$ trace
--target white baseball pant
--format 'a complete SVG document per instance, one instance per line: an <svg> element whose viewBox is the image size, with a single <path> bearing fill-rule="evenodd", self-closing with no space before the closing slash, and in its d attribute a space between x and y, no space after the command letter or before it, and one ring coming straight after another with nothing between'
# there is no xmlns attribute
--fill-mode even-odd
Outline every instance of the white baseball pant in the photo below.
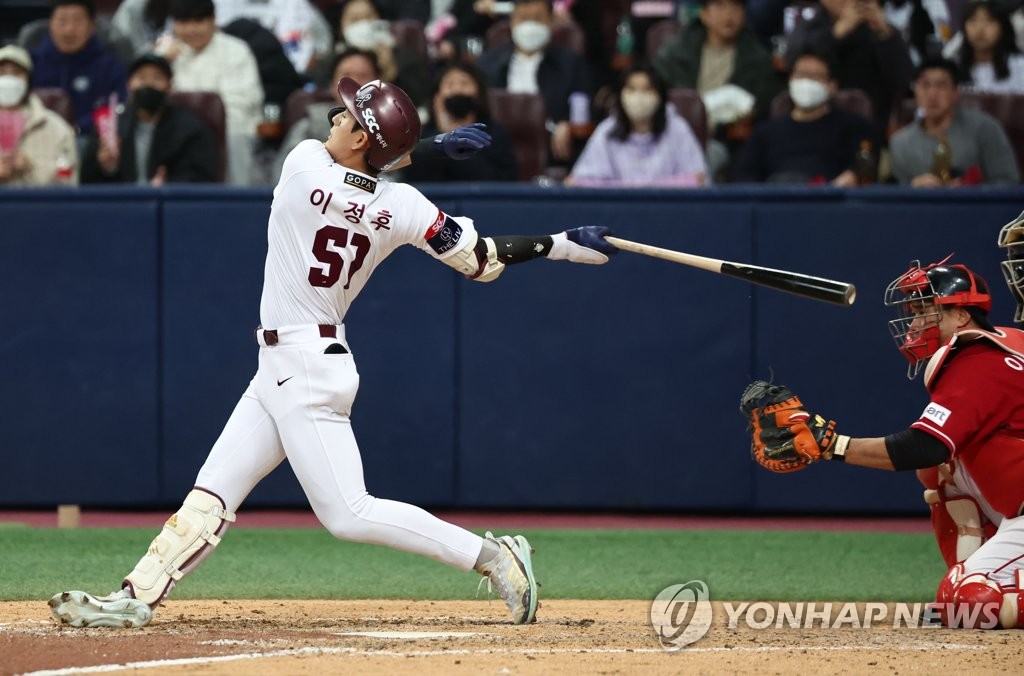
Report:
<svg viewBox="0 0 1024 676"><path fill-rule="evenodd" d="M218 495L233 513L257 483L287 457L319 521L339 539L378 544L429 557L465 571L471 571L484 543L482 537L443 521L412 505L373 497L365 489L361 459L349 416L360 381L352 354L323 354L332 343L345 344L343 327L337 327L337 338L323 338L317 325L277 328L278 343L260 348L258 370L226 424L197 477L196 486Z"/></svg>

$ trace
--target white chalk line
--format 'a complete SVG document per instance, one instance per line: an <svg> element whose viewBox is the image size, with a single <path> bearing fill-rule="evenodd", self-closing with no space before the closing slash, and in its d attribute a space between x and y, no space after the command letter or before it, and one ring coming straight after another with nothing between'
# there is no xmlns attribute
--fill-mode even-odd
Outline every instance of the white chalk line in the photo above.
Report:
<svg viewBox="0 0 1024 676"><path fill-rule="evenodd" d="M674 654L659 648L602 648L586 649L556 648L549 649L535 648L497 648L399 651L367 650L347 647L306 647L265 652L203 657L169 659L35 671L25 673L20 676L70 676L79 674L104 673L124 670L196 665L264 658L339 654L363 657L379 656L401 658L418 657L485 655L628 654L655 654L659 653ZM921 643L893 646L780 646L684 648L676 653L711 653L728 652L732 653L809 652L826 652L880 650L894 649L899 650L926 651L939 649L982 651L988 648L984 646L946 643Z"/></svg>

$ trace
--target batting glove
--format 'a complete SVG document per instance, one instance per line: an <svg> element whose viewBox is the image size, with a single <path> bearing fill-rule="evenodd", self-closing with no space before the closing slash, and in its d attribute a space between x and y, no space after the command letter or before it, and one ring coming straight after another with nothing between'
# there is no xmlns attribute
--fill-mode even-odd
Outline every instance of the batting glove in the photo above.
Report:
<svg viewBox="0 0 1024 676"><path fill-rule="evenodd" d="M477 122L470 125L459 127L449 132L436 135L433 140L433 148L441 156L456 160L462 160L467 159L491 145L491 137L487 132L485 124Z"/></svg>
<svg viewBox="0 0 1024 676"><path fill-rule="evenodd" d="M606 240L604 236L613 234L609 228L602 226L585 226L565 231L552 236L553 244L548 254L548 259L561 260L568 260L572 262L592 264L602 264L607 262L610 255L614 255L618 252L617 248Z"/></svg>

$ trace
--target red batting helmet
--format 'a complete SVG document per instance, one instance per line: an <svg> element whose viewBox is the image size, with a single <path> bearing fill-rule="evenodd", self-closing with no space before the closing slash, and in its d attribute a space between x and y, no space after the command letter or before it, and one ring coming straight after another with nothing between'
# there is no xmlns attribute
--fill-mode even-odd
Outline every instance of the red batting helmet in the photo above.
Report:
<svg viewBox="0 0 1024 676"><path fill-rule="evenodd" d="M341 78L336 89L351 116L369 135L371 145L366 156L367 162L374 170L385 171L413 150L419 140L421 125L416 107L406 93L397 85L379 80L374 80L361 86L352 78Z"/></svg>
<svg viewBox="0 0 1024 676"><path fill-rule="evenodd" d="M888 285L885 296L885 306L898 308L899 317L889 322L890 331L900 351L909 360L908 377L914 378L922 366L941 346L941 333L938 326L943 306L962 306L969 312L975 323L983 329L990 331L994 330L987 316L991 308L991 297L987 283L981 276L961 264L947 264L948 256L945 260L923 267L916 260L909 270Z"/></svg>

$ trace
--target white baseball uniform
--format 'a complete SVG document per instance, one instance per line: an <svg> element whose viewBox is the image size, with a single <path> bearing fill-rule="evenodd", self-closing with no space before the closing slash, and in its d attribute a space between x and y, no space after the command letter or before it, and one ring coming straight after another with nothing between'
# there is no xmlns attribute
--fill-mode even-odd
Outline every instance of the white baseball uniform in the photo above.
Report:
<svg viewBox="0 0 1024 676"><path fill-rule="evenodd" d="M443 521L412 505L372 497L365 488L360 455L349 417L360 379L345 339L343 321L348 308L375 269L397 246L412 244L441 260L475 237L472 220L448 217L411 185L387 183L335 163L321 141L306 140L289 153L275 192L269 221L268 250L257 340L261 345L258 370L235 409L197 477L196 486L220 497L233 513L257 483L287 457L317 517L332 534L343 539L380 544L428 556L466 571L472 569L484 542L479 536Z"/></svg>

